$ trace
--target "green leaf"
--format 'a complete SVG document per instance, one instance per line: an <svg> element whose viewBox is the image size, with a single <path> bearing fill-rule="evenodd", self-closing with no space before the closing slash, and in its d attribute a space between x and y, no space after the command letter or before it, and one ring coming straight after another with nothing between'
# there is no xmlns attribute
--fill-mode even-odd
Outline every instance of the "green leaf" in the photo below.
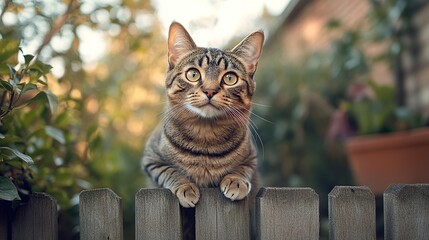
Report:
<svg viewBox="0 0 429 240"><path fill-rule="evenodd" d="M51 65L40 62L42 61L36 60L34 64L30 66L30 70L34 70L39 71L42 75L48 74L53 67Z"/></svg>
<svg viewBox="0 0 429 240"><path fill-rule="evenodd" d="M48 90L44 90L46 91L42 91L46 93L46 97L47 97L50 109L52 113L56 112L56 111L58 107L58 100L57 96L50 91Z"/></svg>
<svg viewBox="0 0 429 240"><path fill-rule="evenodd" d="M0 63L0 76L7 75L9 74L9 69L7 64Z"/></svg>
<svg viewBox="0 0 429 240"><path fill-rule="evenodd" d="M27 54L28 55L24 55L25 62L25 66L26 64L28 67L28 65L34 57L33 55Z"/></svg>
<svg viewBox="0 0 429 240"><path fill-rule="evenodd" d="M50 91L49 90L45 90L40 92L32 99L37 100L41 100L47 102L49 106L51 113L57 112L56 111L58 107L58 101L57 96Z"/></svg>
<svg viewBox="0 0 429 240"><path fill-rule="evenodd" d="M26 163L33 164L33 159L29 156L25 154L24 154L17 150L9 147L0 147L0 152L3 152L2 155L9 156L17 157L18 158L26 162ZM9 153L10 155L6 154Z"/></svg>
<svg viewBox="0 0 429 240"><path fill-rule="evenodd" d="M65 144L65 137L63 132L59 129L55 128L51 126L45 126L45 130L46 134L59 142L59 143L64 144Z"/></svg>
<svg viewBox="0 0 429 240"><path fill-rule="evenodd" d="M36 82L38 82L39 78L43 75L40 71L36 70L29 70L30 80L31 83Z"/></svg>
<svg viewBox="0 0 429 240"><path fill-rule="evenodd" d="M393 86L387 85L383 85L379 84L372 80L371 79L368 83L371 89L374 93L378 100L379 100L386 103L386 102L390 102L393 101L394 97L394 90Z"/></svg>
<svg viewBox="0 0 429 240"><path fill-rule="evenodd" d="M30 90L34 90L38 88L37 87L35 84L28 83L24 85L22 89L22 93L24 93Z"/></svg>
<svg viewBox="0 0 429 240"><path fill-rule="evenodd" d="M10 92L14 91L13 90L13 87L9 82L2 80L0 80L0 88L2 88Z"/></svg>
<svg viewBox="0 0 429 240"><path fill-rule="evenodd" d="M13 134L12 135L10 134L3 134L3 138L0 138L0 146L10 146L8 145L18 142L23 140L17 136Z"/></svg>
<svg viewBox="0 0 429 240"><path fill-rule="evenodd" d="M7 160L7 164L13 167L14 168L18 169L22 169L24 167L23 164L22 160L16 158L14 159Z"/></svg>
<svg viewBox="0 0 429 240"><path fill-rule="evenodd" d="M9 70L9 74L11 78L15 75L17 71L16 70L14 67L9 64L7 64L7 66Z"/></svg>
<svg viewBox="0 0 429 240"><path fill-rule="evenodd" d="M19 47L19 40L3 39L1 39L0 42L0 63L4 62L12 56L16 54L17 54Z"/></svg>
<svg viewBox="0 0 429 240"><path fill-rule="evenodd" d="M0 199L6 200L7 201L20 200L20 198L16 187L11 180L3 176L0 176Z"/></svg>
<svg viewBox="0 0 429 240"><path fill-rule="evenodd" d="M43 85L47 86L47 82L43 80L39 79L38 78L37 82Z"/></svg>

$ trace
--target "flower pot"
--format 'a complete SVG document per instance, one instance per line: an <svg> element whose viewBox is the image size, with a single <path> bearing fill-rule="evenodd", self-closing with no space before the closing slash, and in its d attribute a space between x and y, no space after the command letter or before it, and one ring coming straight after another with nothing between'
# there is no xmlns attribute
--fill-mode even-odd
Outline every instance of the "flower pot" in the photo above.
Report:
<svg viewBox="0 0 429 240"><path fill-rule="evenodd" d="M374 194L382 194L389 185L393 183L402 183L406 184L419 183L429 183L429 127L421 129L384 135L379 135L356 137L351 138L347 141L346 146L351 168L355 178L356 184L368 186L372 190Z"/></svg>

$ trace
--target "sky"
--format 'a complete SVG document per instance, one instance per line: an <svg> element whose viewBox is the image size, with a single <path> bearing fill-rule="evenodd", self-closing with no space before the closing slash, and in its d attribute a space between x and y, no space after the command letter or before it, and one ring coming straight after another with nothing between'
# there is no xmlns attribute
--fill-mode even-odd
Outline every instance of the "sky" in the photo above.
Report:
<svg viewBox="0 0 429 240"><path fill-rule="evenodd" d="M201 0L197 1L191 0L174 1L168 0L153 0L153 4L162 23L165 29L164 32L167 36L169 24L173 21L178 21L187 28L197 45L203 47L221 47L234 37L238 35L247 35L254 31L265 28L262 22L255 21L263 14L264 6L270 14L276 16L281 14L290 0Z"/></svg>

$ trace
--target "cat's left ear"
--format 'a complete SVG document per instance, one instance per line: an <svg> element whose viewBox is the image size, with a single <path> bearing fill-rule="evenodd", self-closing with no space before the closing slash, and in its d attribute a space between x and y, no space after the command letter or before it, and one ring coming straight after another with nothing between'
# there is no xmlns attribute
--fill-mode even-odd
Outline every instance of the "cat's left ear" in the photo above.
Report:
<svg viewBox="0 0 429 240"><path fill-rule="evenodd" d="M262 52L262 48L264 40L264 34L261 30L251 34L242 40L238 45L234 47L231 51L237 55L245 61L247 70L252 77L256 70L257 64Z"/></svg>
<svg viewBox="0 0 429 240"><path fill-rule="evenodd" d="M197 47L190 35L186 30L181 24L177 22L173 22L170 26L169 30L168 41L168 58L170 69L174 67L179 59Z"/></svg>

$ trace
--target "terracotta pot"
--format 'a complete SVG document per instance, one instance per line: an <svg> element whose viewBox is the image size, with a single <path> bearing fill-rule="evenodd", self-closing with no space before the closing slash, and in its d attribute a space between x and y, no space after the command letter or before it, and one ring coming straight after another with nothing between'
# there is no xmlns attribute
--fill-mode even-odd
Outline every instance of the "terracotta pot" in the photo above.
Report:
<svg viewBox="0 0 429 240"><path fill-rule="evenodd" d="M382 194L389 185L393 183L402 183L406 184L421 183L429 183L429 127L421 129L384 135L379 135L356 137L349 139L346 144L348 154L351 167L357 184L367 186L372 190L374 194Z"/></svg>

